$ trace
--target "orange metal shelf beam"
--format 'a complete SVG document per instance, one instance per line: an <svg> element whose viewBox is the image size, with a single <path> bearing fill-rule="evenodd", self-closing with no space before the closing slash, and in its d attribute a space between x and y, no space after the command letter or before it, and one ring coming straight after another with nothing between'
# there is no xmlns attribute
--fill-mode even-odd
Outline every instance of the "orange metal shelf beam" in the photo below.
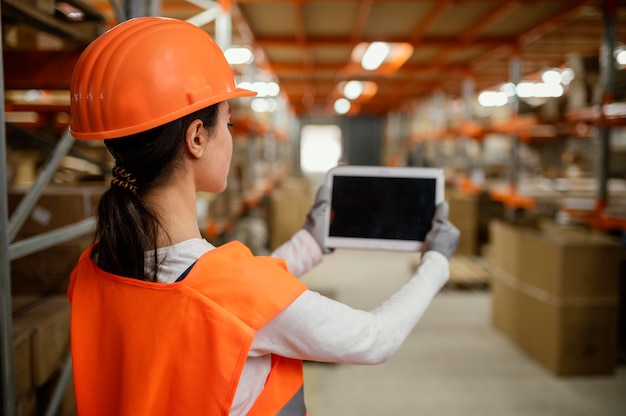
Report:
<svg viewBox="0 0 626 416"><path fill-rule="evenodd" d="M490 197L494 200L502 202L506 206L512 208L518 208L531 209L536 206L536 202L535 198L518 194L512 190L503 190L493 189L489 191Z"/></svg>
<svg viewBox="0 0 626 416"><path fill-rule="evenodd" d="M80 55L80 50L53 51L49 50L4 50L3 54L4 62L4 75L5 89L43 89L58 90L69 89L74 66Z"/></svg>

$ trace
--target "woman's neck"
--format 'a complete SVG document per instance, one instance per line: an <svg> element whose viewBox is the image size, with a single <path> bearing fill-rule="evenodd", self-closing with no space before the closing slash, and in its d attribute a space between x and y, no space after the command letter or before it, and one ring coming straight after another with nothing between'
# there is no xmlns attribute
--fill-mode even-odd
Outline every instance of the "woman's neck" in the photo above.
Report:
<svg viewBox="0 0 626 416"><path fill-rule="evenodd" d="M194 238L200 238L201 234L199 229L197 217L196 195L195 188L187 181L174 181L173 183L161 188L153 190L145 195L144 198L153 209L166 232L160 232L157 240L158 247L162 247L182 242Z"/></svg>

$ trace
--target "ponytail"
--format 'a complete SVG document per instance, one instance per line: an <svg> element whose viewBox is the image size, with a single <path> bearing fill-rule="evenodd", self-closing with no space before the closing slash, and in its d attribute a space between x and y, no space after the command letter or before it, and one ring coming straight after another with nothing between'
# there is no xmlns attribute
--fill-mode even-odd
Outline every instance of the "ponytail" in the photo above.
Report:
<svg viewBox="0 0 626 416"><path fill-rule="evenodd" d="M158 266L164 260L157 257L157 243L159 235L165 235L170 240L166 230L153 210L146 204L142 197L146 191L153 189L166 182L174 173L182 158L186 131L194 120L200 119L211 134L216 123L219 103L154 129L127 137L105 140L105 144L116 160L111 185L103 194L98 207L96 232L92 258L101 269L117 275L141 280L156 281ZM153 260L150 270L146 270L145 258L147 253L151 253Z"/></svg>

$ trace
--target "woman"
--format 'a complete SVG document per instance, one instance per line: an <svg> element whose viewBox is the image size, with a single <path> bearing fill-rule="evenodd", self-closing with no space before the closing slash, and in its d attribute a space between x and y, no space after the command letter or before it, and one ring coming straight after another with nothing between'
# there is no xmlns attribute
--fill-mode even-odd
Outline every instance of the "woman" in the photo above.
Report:
<svg viewBox="0 0 626 416"><path fill-rule="evenodd" d="M269 257L255 257L242 243L232 242L216 248L201 237L196 217L196 192L222 192L226 186L232 150L229 99L255 94L236 87L233 74L218 46L204 31L183 21L150 17L129 20L104 33L85 50L76 66L71 84L72 134L80 140L103 140L116 161L111 185L100 201L95 242L82 256L71 277L69 296L72 306L71 335L76 401L79 415L306 415L303 398L302 360L371 364L384 361L396 350L421 317L429 303L448 278L448 260L457 246L459 231L447 221L446 204L438 208L419 268L411 280L385 303L372 312L359 311L310 291L296 278L318 264L327 250L322 243L322 220L328 199L322 187L301 231Z"/></svg>

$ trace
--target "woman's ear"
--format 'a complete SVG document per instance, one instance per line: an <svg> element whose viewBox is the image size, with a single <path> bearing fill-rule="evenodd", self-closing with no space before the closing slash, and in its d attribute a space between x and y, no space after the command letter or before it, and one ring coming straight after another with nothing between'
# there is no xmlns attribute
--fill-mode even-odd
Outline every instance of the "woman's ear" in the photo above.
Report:
<svg viewBox="0 0 626 416"><path fill-rule="evenodd" d="M201 120L195 119L189 126L186 131L185 136L185 144L189 152L193 157L198 158L202 156L205 146L207 138L206 134L206 130Z"/></svg>

